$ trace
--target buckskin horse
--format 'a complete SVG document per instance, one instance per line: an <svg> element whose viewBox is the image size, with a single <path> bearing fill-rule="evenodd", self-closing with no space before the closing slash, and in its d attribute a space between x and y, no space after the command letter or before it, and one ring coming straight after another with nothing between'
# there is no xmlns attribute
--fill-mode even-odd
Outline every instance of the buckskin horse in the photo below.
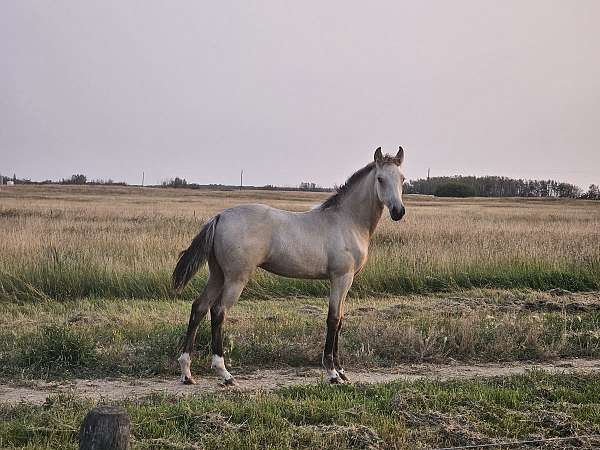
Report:
<svg viewBox="0 0 600 450"><path fill-rule="evenodd" d="M367 260L370 239L381 217L384 208L388 209L392 220L398 221L405 215L405 209L402 199L404 177L400 169L404 158L404 152L401 146L396 156L383 155L380 147L375 152L373 161L350 176L344 185L318 207L307 212L290 212L259 204L240 205L226 210L208 220L186 250L181 253L172 277L172 286L177 291L181 290L204 263L208 262L209 276L202 293L193 303L181 355L178 359L183 384L196 384L191 372L191 357L199 324L210 309L212 362L211 366L227 385L235 385L234 379L225 366L223 355L222 329L226 313L237 300L257 267L282 276L297 278L330 280L329 306L327 320L327 331L322 361L329 381L332 385L349 381L340 362L338 343L343 317L343 304L355 276L364 266Z"/></svg>

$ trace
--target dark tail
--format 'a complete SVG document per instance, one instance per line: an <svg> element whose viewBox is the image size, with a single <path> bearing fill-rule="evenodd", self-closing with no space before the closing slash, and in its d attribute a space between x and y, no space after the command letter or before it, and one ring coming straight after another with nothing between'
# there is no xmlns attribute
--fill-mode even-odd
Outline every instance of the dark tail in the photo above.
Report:
<svg viewBox="0 0 600 450"><path fill-rule="evenodd" d="M213 247L214 236L217 223L219 219L219 214L209 220L202 228L198 235L194 238L188 249L181 252L172 276L172 288L176 291L181 291L198 270L207 260Z"/></svg>

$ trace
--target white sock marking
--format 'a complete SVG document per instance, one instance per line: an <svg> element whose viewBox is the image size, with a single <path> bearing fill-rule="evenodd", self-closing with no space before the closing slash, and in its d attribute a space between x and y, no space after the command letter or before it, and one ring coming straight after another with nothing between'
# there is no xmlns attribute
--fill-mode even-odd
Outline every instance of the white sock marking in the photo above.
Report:
<svg viewBox="0 0 600 450"><path fill-rule="evenodd" d="M330 370L326 370L328 379L330 381L339 377L339 376L338 372L334 369Z"/></svg>
<svg viewBox="0 0 600 450"><path fill-rule="evenodd" d="M191 371L191 359L188 353L186 352L181 355L178 359L180 366L182 374L181 375L181 381L185 381L186 377L190 379L192 378Z"/></svg>
<svg viewBox="0 0 600 450"><path fill-rule="evenodd" d="M212 359L211 368L215 370L219 376L220 376L226 380L233 378L232 376L227 370L225 366L224 360L223 356L213 355Z"/></svg>

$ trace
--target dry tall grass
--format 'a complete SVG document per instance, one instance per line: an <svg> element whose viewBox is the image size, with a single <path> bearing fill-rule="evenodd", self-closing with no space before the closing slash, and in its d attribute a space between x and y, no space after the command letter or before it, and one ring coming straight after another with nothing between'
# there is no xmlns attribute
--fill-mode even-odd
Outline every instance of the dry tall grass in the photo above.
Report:
<svg viewBox="0 0 600 450"><path fill-rule="evenodd" d="M13 186L0 188L0 291L4 298L32 299L43 297L62 299L93 295L124 297L169 297L168 281L179 251L187 246L205 220L221 210L239 203L260 202L295 211L305 210L322 201L327 194L292 192L239 191L203 191L122 187ZM395 224L385 215L373 239L369 264L354 283L353 294L419 292L466 287L527 287L539 289L560 288L575 290L600 288L600 204L596 202L528 199L483 199L455 200L406 195L407 215L404 221ZM326 283L285 279L259 272L246 291L246 295L263 297L273 295L324 295ZM192 296L202 285L204 273L195 280L186 295Z"/></svg>

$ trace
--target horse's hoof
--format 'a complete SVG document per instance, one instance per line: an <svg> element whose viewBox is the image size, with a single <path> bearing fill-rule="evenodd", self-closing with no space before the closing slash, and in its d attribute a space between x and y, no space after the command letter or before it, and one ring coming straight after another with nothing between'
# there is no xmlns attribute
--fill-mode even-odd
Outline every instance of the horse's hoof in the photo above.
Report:
<svg viewBox="0 0 600 450"><path fill-rule="evenodd" d="M232 378L226 379L222 382L223 386L228 387L232 387L237 386L237 383L233 377Z"/></svg>
<svg viewBox="0 0 600 450"><path fill-rule="evenodd" d="M329 382L331 385L338 384L344 384L344 380L338 375L337 377L331 378L330 377Z"/></svg>
<svg viewBox="0 0 600 450"><path fill-rule="evenodd" d="M345 375L345 373L341 372L343 373L339 373L339 377L346 383L349 383L350 382L349 378Z"/></svg>
<svg viewBox="0 0 600 450"><path fill-rule="evenodd" d="M185 376L183 380L183 384L186 385L196 385L197 383L194 378L186 376Z"/></svg>

